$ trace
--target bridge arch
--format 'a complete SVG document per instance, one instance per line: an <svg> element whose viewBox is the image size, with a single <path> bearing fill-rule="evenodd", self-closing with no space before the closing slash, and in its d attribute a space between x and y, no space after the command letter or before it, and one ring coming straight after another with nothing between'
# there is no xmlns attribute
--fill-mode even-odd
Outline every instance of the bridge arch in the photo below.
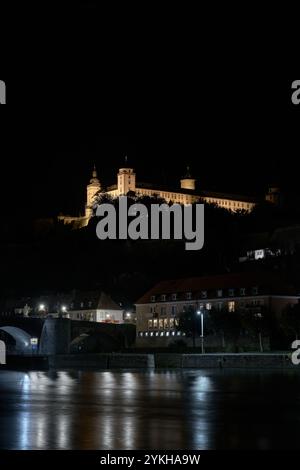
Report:
<svg viewBox="0 0 300 470"><path fill-rule="evenodd" d="M31 354L32 350L31 341L31 335L25 331L17 327L9 326L1 326L0 328L0 332L1 330L5 332L13 338L15 342L15 347L14 347L12 352L16 354Z"/></svg>

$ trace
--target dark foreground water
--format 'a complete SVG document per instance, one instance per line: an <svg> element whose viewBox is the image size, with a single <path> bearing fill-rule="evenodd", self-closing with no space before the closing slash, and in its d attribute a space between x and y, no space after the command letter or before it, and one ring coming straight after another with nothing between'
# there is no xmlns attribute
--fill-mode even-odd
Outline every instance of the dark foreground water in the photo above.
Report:
<svg viewBox="0 0 300 470"><path fill-rule="evenodd" d="M182 449L300 449L299 431L300 427L300 374L293 372L258 372L197 370L187 371L135 372L131 371L111 372L20 372L0 371L0 449Z"/></svg>

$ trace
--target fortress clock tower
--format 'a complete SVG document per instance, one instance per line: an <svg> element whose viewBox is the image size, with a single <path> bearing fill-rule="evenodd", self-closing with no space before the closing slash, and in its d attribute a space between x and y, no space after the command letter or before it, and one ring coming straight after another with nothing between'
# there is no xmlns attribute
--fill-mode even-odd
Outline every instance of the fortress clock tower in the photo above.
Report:
<svg viewBox="0 0 300 470"><path fill-rule="evenodd" d="M131 191L135 193L136 187L136 175L133 168L132 168L124 167L126 168L121 168L119 169L117 186L118 190L118 194L119 196L123 195L127 195L127 193ZM125 162L127 165L127 157L125 157Z"/></svg>
<svg viewBox="0 0 300 470"><path fill-rule="evenodd" d="M92 177L92 178L87 186L87 201L86 205L85 216L89 219L92 215L93 211L92 208L94 201L95 196L101 189L101 185L97 175L97 171L95 165L94 167Z"/></svg>

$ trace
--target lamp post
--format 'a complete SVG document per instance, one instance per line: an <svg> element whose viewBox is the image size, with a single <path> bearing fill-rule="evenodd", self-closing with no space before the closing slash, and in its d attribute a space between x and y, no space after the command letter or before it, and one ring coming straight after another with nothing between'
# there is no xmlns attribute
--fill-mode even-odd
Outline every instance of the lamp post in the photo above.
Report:
<svg viewBox="0 0 300 470"><path fill-rule="evenodd" d="M47 307L46 309L45 303L44 305L43 303L39 305L38 310L41 314L46 315Z"/></svg>
<svg viewBox="0 0 300 470"><path fill-rule="evenodd" d="M132 316L130 312L127 312L126 315L126 321L129 322L130 322L131 318L131 316Z"/></svg>
<svg viewBox="0 0 300 470"><path fill-rule="evenodd" d="M60 310L59 316L62 317L66 315L67 313L67 307L66 305L62 305L61 308L61 312Z"/></svg>
<svg viewBox="0 0 300 470"><path fill-rule="evenodd" d="M197 313L197 315L201 317L201 349L202 355L204 352L204 314L202 310L198 310Z"/></svg>

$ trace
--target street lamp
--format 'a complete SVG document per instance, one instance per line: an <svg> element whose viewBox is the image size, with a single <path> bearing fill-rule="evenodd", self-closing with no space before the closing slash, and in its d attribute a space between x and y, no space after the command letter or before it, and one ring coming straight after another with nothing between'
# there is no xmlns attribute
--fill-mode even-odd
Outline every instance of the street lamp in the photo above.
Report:
<svg viewBox="0 0 300 470"><path fill-rule="evenodd" d="M202 355L204 352L204 314L202 310L198 310L197 313L198 316L201 316L201 349Z"/></svg>
<svg viewBox="0 0 300 470"><path fill-rule="evenodd" d="M41 314L45 315L46 313L47 308L45 304L41 304L38 306L38 310Z"/></svg>

